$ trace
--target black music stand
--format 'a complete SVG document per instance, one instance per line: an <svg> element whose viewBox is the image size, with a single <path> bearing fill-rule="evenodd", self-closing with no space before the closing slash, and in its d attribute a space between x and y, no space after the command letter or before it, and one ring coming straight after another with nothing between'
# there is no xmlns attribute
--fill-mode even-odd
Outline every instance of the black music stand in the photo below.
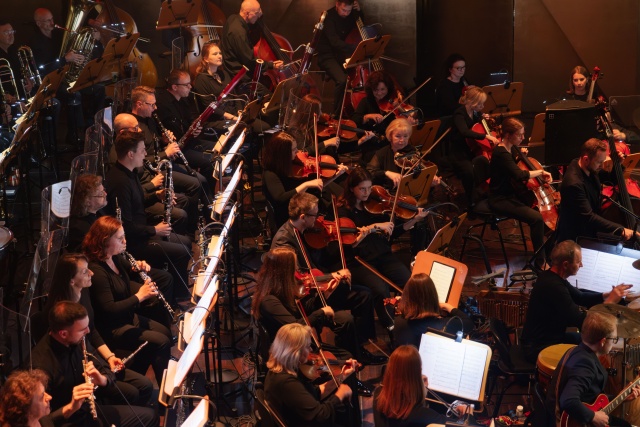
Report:
<svg viewBox="0 0 640 427"><path fill-rule="evenodd" d="M487 95L487 98L483 112L493 116L501 116L503 117L516 116L521 114L524 83L520 82L511 82L507 84L494 85L482 87Z"/></svg>
<svg viewBox="0 0 640 427"><path fill-rule="evenodd" d="M384 51L390 40L391 36L389 35L384 35L382 36L361 41L356 48L351 57L346 59L343 65L345 69L353 68L359 65L365 65L370 66L371 62L379 60L384 53Z"/></svg>
<svg viewBox="0 0 640 427"><path fill-rule="evenodd" d="M184 26L189 26L197 24L198 16L200 12L201 0L163 0L156 26L156 30L165 30L177 28L181 28Z"/></svg>
<svg viewBox="0 0 640 427"><path fill-rule="evenodd" d="M102 56L99 58L89 61L68 91L72 93L99 83L109 81L115 82L118 80L119 72L122 62L127 61L140 36L140 33L137 33L111 39L108 43Z"/></svg>

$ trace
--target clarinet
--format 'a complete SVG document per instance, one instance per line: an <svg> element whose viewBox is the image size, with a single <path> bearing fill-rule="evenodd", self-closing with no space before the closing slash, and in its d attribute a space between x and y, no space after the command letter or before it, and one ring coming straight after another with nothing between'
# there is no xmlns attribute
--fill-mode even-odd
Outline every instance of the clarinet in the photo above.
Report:
<svg viewBox="0 0 640 427"><path fill-rule="evenodd" d="M171 225L171 214L173 206L174 190L173 180L172 175L172 164L170 160L164 159L159 162L156 170L161 170L166 167L166 175L164 183L165 197L163 202L164 206L164 217L163 221L168 224Z"/></svg>
<svg viewBox="0 0 640 427"><path fill-rule="evenodd" d="M145 341L133 352L128 356L123 359L122 360L122 365L117 366L111 371L115 373L116 373L123 369L124 369L126 363L134 357L142 348L148 344L148 341Z"/></svg>
<svg viewBox="0 0 640 427"><path fill-rule="evenodd" d="M155 175L158 173L158 169L153 166L153 165L149 160L145 159L143 161L143 166L151 175Z"/></svg>
<svg viewBox="0 0 640 427"><path fill-rule="evenodd" d="M156 112L152 112L152 116L155 121L160 129L161 133L172 143L176 143L176 140L170 135L168 130L164 126L160 120ZM195 172L190 166L187 160L181 150L176 153L178 158L182 161L188 173L193 176L197 176Z"/></svg>
<svg viewBox="0 0 640 427"><path fill-rule="evenodd" d="M90 376L86 373L87 369L88 361L88 354L86 348L85 336L83 336L81 341L81 345L83 353L83 374L85 377L85 383L93 385L92 380ZM96 408L95 397L92 392L90 397L87 398L90 407L90 411L93 419L97 419L97 412Z"/></svg>
<svg viewBox="0 0 640 427"><path fill-rule="evenodd" d="M122 222L122 214L121 209L119 206L118 199L116 196L115 203L115 207L116 219L121 222Z"/></svg>
<svg viewBox="0 0 640 427"><path fill-rule="evenodd" d="M157 291L157 295L160 300L163 304L166 309L169 313L172 319L172 323L176 323L178 319L177 319L174 311L164 296L157 287L148 274L139 268L136 260L126 251L121 252L130 264L132 269L132 270L138 274L143 282L144 284L148 281L153 289Z"/></svg>

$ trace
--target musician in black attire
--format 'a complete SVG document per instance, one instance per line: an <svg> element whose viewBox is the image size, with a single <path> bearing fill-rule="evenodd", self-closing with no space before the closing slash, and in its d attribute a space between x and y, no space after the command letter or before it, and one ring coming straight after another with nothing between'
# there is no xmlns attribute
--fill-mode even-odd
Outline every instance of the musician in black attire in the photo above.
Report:
<svg viewBox="0 0 640 427"><path fill-rule="evenodd" d="M593 404L598 396L603 393L608 377L607 371L601 363L599 357L609 354L618 339L616 319L613 315L594 312L589 312L582 325L582 342L576 347L567 351L556 368L549 386L545 404L549 416L548 425L560 425L560 418L564 410L574 424L566 425L592 425L597 427L612 426L631 426L625 421L609 415L600 408L595 411L589 408L584 404ZM628 401L640 397L640 386L636 385L632 390Z"/></svg>
<svg viewBox="0 0 640 427"><path fill-rule="evenodd" d="M352 55L358 44L350 44L346 42L347 37L353 30L357 30L357 20L362 14L358 1L352 0L337 0L334 7L327 10L323 28L317 46L317 62L320 69L328 73L329 77L335 82L333 114L338 118L342 105L342 101L345 89L347 75L343 66L344 61Z"/></svg>
<svg viewBox="0 0 640 427"><path fill-rule="evenodd" d="M6 100L11 103L15 102L19 98L23 97L28 98L34 85L32 81L28 80L25 87L27 91L27 94L22 93L23 86L22 85L23 80L22 67L18 55L18 47L14 44L15 38L15 31L10 22L0 19L0 59L4 59L8 60L13 74L18 91L18 93L14 93L13 85L8 85L6 81L2 82Z"/></svg>
<svg viewBox="0 0 640 427"><path fill-rule="evenodd" d="M576 240L579 236L590 237L596 237L598 233L621 233L625 240L629 240L634 234L633 230L604 218L602 208L601 184L598 175L607 156L607 143L597 138L591 138L582 145L579 158L572 161L567 168L560 187L561 196L560 215L557 227L557 241L569 240Z"/></svg>
<svg viewBox="0 0 640 427"><path fill-rule="evenodd" d="M147 216L144 208L158 201L156 194L146 195L140 184L137 169L141 167L146 154L142 132L124 131L117 136L115 144L118 160L107 174L106 181L108 208L109 212L114 213L116 206L116 197L122 213L122 219L124 228L129 240L127 251L137 259L145 259L152 267L161 268L167 263L178 289L188 286L187 264L191 258L191 240L172 231L172 225L160 222L154 226L147 225Z"/></svg>
<svg viewBox="0 0 640 427"><path fill-rule="evenodd" d="M542 169L529 171L521 169L516 162L518 155L517 148L524 138L524 126L522 122L514 118L509 117L502 122L502 138L500 143L494 147L490 163L491 177L489 188L489 206L493 212L511 217L529 224L530 228L530 234L534 250L538 250L544 243L544 222L540 212L531 208L518 199L514 187L513 181L523 182L533 178L540 177L546 183L551 182L551 174ZM544 254L541 250L537 260L538 267L544 267Z"/></svg>
<svg viewBox="0 0 640 427"><path fill-rule="evenodd" d="M114 423L120 426L154 426L158 426L158 419L154 409L145 407L97 404L98 420L93 420L86 400L93 394L94 385L103 387L114 383L114 376L106 367L95 365L92 359L88 360L86 371L90 376L93 383L87 383L83 375L83 353L79 342L88 332L89 319L86 310L81 304L68 301L60 301L52 309L49 316L50 333L40 340L31 353L31 364L26 366L43 370L49 378L47 391L52 397L50 404L52 412L50 416L55 426L59 427L76 426L108 426ZM87 342L87 351L92 354L96 350Z"/></svg>
<svg viewBox="0 0 640 427"><path fill-rule="evenodd" d="M445 67L449 76L440 83L436 89L436 111L439 117L447 116L451 116L459 106L458 102L462 94L464 87L468 85L464 77L466 69L466 60L462 55L455 53L449 56L445 62Z"/></svg>
<svg viewBox="0 0 640 427"><path fill-rule="evenodd" d="M222 31L223 32L222 41L220 46L224 55L225 67L233 76L239 72L243 65L249 69L249 77L253 73L256 59L253 52L253 47L257 40L251 40L250 35L251 27L255 25L258 20L262 15L262 11L259 2L255 0L246 0L241 3L239 14L228 15ZM280 69L284 66L282 61L278 60L273 62L269 61L265 62L266 69Z"/></svg>

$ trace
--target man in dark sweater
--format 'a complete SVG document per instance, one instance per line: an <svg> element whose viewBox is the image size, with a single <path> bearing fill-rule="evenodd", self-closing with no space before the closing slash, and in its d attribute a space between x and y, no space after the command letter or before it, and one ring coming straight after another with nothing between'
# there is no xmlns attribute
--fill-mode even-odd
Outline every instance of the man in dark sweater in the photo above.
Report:
<svg viewBox="0 0 640 427"><path fill-rule="evenodd" d="M535 363L539 352L549 346L562 343L571 343L576 344L580 342L580 338L578 334L566 332L567 327L574 327L581 328L586 315L579 306L588 307L602 303L618 303L628 292L632 285L620 284L607 293L598 293L587 290L580 290L570 284L566 279L576 274L582 265L582 254L580 246L573 241L567 240L556 245L551 254L552 269L541 272L533 286L522 335L522 342L525 352L525 356L531 363Z"/></svg>

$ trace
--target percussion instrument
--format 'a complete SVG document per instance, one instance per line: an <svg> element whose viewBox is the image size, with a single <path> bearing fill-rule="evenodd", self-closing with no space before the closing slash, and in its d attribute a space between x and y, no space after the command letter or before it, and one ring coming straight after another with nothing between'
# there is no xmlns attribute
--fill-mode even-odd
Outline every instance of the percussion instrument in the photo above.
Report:
<svg viewBox="0 0 640 427"><path fill-rule="evenodd" d="M12 231L5 227L0 226L0 260L4 259L7 253L7 250L10 244L13 240L13 235Z"/></svg>
<svg viewBox="0 0 640 427"><path fill-rule="evenodd" d="M617 335L621 338L633 338L640 337L640 313L630 308L617 304L599 304L589 309L588 311L606 314L610 314L616 317L617 321Z"/></svg>
<svg viewBox="0 0 640 427"><path fill-rule="evenodd" d="M546 392L551 380L551 378L560 360L569 349L575 347L575 344L556 344L548 347L541 351L538 356L536 365L537 367L537 378L546 394Z"/></svg>

